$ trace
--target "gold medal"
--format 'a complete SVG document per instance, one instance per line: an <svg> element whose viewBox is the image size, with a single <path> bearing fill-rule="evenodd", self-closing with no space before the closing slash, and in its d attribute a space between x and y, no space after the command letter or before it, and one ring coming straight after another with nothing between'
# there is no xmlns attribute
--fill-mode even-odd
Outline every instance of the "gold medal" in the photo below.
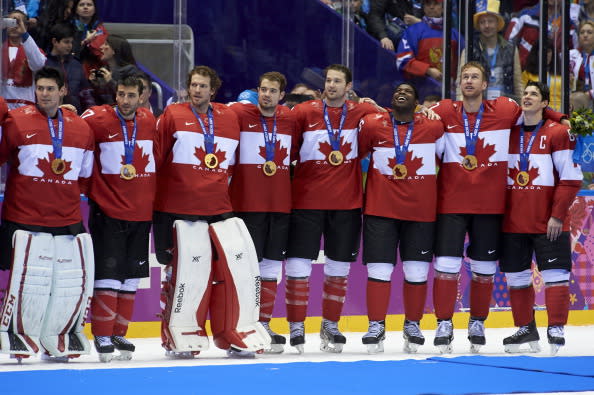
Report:
<svg viewBox="0 0 594 395"><path fill-rule="evenodd" d="M530 179L529 173L525 171L520 171L516 176L516 180L517 184L521 186L525 186L529 183Z"/></svg>
<svg viewBox="0 0 594 395"><path fill-rule="evenodd" d="M337 150L333 150L328 156L328 160L331 165L338 166L342 164L344 160L343 154L339 151Z"/></svg>
<svg viewBox="0 0 594 395"><path fill-rule="evenodd" d="M206 155L204 159L204 163L209 169L213 169L217 167L218 165L218 160L217 156L211 153L210 153Z"/></svg>
<svg viewBox="0 0 594 395"><path fill-rule="evenodd" d="M131 180L136 177L136 171L135 167L131 164L126 164L121 167L120 173L120 177L125 180Z"/></svg>
<svg viewBox="0 0 594 395"><path fill-rule="evenodd" d="M407 175L407 169L406 165L402 164L398 164L393 167L393 176L397 179L404 179Z"/></svg>
<svg viewBox="0 0 594 395"><path fill-rule="evenodd" d="M262 168L265 175L268 176L272 176L276 173L277 169L277 166L275 162L271 161L266 161L263 166Z"/></svg>
<svg viewBox="0 0 594 395"><path fill-rule="evenodd" d="M473 170L477 168L477 160L476 156L472 155L466 155L463 160L462 163L463 167L467 170Z"/></svg>
<svg viewBox="0 0 594 395"><path fill-rule="evenodd" d="M51 161L51 168L53 172L57 175L63 174L66 169L66 164L64 160L60 158L57 158Z"/></svg>

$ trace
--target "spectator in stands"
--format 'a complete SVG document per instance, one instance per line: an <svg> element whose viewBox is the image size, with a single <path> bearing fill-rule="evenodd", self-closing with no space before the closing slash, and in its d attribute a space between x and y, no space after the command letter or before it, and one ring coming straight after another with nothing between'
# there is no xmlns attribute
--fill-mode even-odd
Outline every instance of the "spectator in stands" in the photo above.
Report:
<svg viewBox="0 0 594 395"><path fill-rule="evenodd" d="M594 21L587 20L581 23L579 29L579 48L571 50L569 54L570 73L571 98L572 108L592 108L592 99L594 96Z"/></svg>
<svg viewBox="0 0 594 395"><path fill-rule="evenodd" d="M304 94L304 92L309 89L310 89L308 85L303 83L299 83L295 85L290 92L290 94Z"/></svg>
<svg viewBox="0 0 594 395"><path fill-rule="evenodd" d="M33 27L37 24L37 20L40 4L40 0L13 0L14 9L22 12L29 17L29 27Z"/></svg>
<svg viewBox="0 0 594 395"><path fill-rule="evenodd" d="M580 23L584 22L585 21L594 21L594 1L592 0L582 0L578 18Z"/></svg>
<svg viewBox="0 0 594 395"><path fill-rule="evenodd" d="M547 48L547 74L546 81L542 81L550 88L550 97L549 106L555 110L560 112L561 106L561 87L562 85L560 55L553 51L551 43L548 39L543 48ZM526 67L522 74L522 85L525 86L528 81L539 81L539 72L538 65L539 61L538 40L532 47L527 59Z"/></svg>
<svg viewBox="0 0 594 395"><path fill-rule="evenodd" d="M26 105L35 103L35 87L33 81L33 73L43 67L47 58L38 47L33 38L27 32L26 24L27 16L20 11L14 10L7 16L17 20L17 26L7 29L7 41L3 42L2 71L2 83L0 87L0 96L3 96L11 109Z"/></svg>
<svg viewBox="0 0 594 395"><path fill-rule="evenodd" d="M162 113L162 109L156 108L151 106L150 100L152 93L152 79L149 74L140 70L136 73L136 77L141 80L143 85L143 89L140 98L140 107L149 109L154 116L157 117Z"/></svg>
<svg viewBox="0 0 594 395"><path fill-rule="evenodd" d="M51 40L49 36L51 28L56 25L62 23L69 22L74 2L74 0L46 0L42 2L39 13L38 24L34 29L29 29L30 34L33 36L41 49L47 52L51 51Z"/></svg>
<svg viewBox="0 0 594 395"><path fill-rule="evenodd" d="M458 51L464 44L457 30L453 28L451 39L451 78L444 79L442 75L443 27L443 0L423 0L423 9L424 15L421 22L412 25L407 28L398 47L397 54L397 68L409 78L409 82L416 86L419 91L419 97L423 98L428 94L441 94L441 81L445 80L449 85L451 79L453 88L456 76L458 55Z"/></svg>
<svg viewBox="0 0 594 395"><path fill-rule="evenodd" d="M523 90L519 52L516 46L505 40L499 33L505 26L505 22L499 11L500 0L478 0L473 18L474 28L479 34L474 37L471 56L467 60L465 50L462 52L460 64L464 64L468 61L477 61L483 65L488 77L488 85L485 93L486 99L491 100L503 95L519 100L522 94ZM460 85L456 83L458 100L462 99Z"/></svg>
<svg viewBox="0 0 594 395"><path fill-rule="evenodd" d="M413 2L405 0L371 0L371 6L368 18L368 32L380 41L382 48L394 51L398 44L407 26L417 23L421 21L421 10L413 7Z"/></svg>
<svg viewBox="0 0 594 395"><path fill-rule="evenodd" d="M73 48L75 56L79 58L88 77L90 70L96 68L102 55L101 47L105 41L107 36L107 32L98 16L98 11L94 0L75 0L72 10L72 22L76 30Z"/></svg>

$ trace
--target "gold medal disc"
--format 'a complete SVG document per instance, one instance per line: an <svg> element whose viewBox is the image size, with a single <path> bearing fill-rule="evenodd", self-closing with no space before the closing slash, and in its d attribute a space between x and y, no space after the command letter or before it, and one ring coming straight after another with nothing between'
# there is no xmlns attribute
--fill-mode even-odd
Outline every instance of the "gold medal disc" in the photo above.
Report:
<svg viewBox="0 0 594 395"><path fill-rule="evenodd" d="M530 179L528 172L524 171L520 171L516 176L516 180L517 184L521 186L525 186L529 183Z"/></svg>
<svg viewBox="0 0 594 395"><path fill-rule="evenodd" d="M277 169L277 166L275 162L271 161L266 161L263 166L262 168L265 175L268 176L272 176L276 173Z"/></svg>
<svg viewBox="0 0 594 395"><path fill-rule="evenodd" d="M212 169L216 168L218 165L218 160L217 156L211 153L210 153L206 155L204 159L204 164L205 164L207 168Z"/></svg>
<svg viewBox="0 0 594 395"><path fill-rule="evenodd" d="M467 170L473 170L477 168L477 160L476 156L472 155L466 155L463 160L462 163L463 167Z"/></svg>
<svg viewBox="0 0 594 395"><path fill-rule="evenodd" d="M328 160L331 165L338 166L342 164L344 160L344 156L343 155L340 151L336 150L333 150L328 156Z"/></svg>
<svg viewBox="0 0 594 395"><path fill-rule="evenodd" d="M398 164L393 167L393 176L397 179L404 179L407 175L407 168L405 165L401 164Z"/></svg>
<svg viewBox="0 0 594 395"><path fill-rule="evenodd" d="M57 175L63 174L66 169L66 164L64 160L60 158L57 158L51 161L51 168L53 172Z"/></svg>
<svg viewBox="0 0 594 395"><path fill-rule="evenodd" d="M121 167L120 173L120 177L125 180L131 180L136 177L137 173L135 167L131 164L126 164Z"/></svg>

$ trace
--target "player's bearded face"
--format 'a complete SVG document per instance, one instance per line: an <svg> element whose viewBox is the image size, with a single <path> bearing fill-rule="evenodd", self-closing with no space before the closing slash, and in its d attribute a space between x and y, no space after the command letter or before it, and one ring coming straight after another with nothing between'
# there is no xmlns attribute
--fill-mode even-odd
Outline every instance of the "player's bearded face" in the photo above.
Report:
<svg viewBox="0 0 594 395"><path fill-rule="evenodd" d="M344 73L340 71L336 70L329 70L326 77L325 84L325 89L324 93L326 98L332 100L338 99L345 98L347 93L351 88L352 84L346 82L346 77Z"/></svg>
<svg viewBox="0 0 594 395"><path fill-rule="evenodd" d="M214 93L214 89L211 88L210 81L210 77L197 74L192 75L192 76L188 90L190 101L193 107L198 108L207 106L210 102L211 97Z"/></svg>
<svg viewBox="0 0 594 395"><path fill-rule="evenodd" d="M125 117L129 116L135 113L140 104L140 98L137 86L130 87L119 85L117 89L116 96L116 100L120 113Z"/></svg>
<svg viewBox="0 0 594 395"><path fill-rule="evenodd" d="M284 93L280 89L280 83L277 81L272 81L265 79L263 79L258 89L258 102L260 108L270 110L275 108L284 95Z"/></svg>

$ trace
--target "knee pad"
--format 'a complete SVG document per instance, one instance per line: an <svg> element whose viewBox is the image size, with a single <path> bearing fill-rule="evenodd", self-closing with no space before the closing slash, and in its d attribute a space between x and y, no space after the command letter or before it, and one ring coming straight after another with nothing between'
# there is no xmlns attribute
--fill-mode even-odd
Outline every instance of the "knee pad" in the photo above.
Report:
<svg viewBox="0 0 594 395"><path fill-rule="evenodd" d="M275 260L263 259L259 264L260 271L260 275L262 279L273 279L278 281L281 275L282 269L282 261Z"/></svg>
<svg viewBox="0 0 594 395"><path fill-rule="evenodd" d="M497 269L497 261L479 261L470 259L470 263L471 271L474 273L485 276L491 276L495 274Z"/></svg>
<svg viewBox="0 0 594 395"><path fill-rule="evenodd" d="M438 271L438 272L447 273L459 273L461 268L462 262L462 257L439 256L435 258L434 269Z"/></svg>
<svg viewBox="0 0 594 395"><path fill-rule="evenodd" d="M134 278L130 279L126 279L122 285L121 286L120 291L127 292L136 292L138 288L140 280L139 278Z"/></svg>
<svg viewBox="0 0 594 395"><path fill-rule="evenodd" d="M326 257L326 262L324 268L324 273L326 276L341 277L347 277L350 270L350 266L351 262L336 261Z"/></svg>
<svg viewBox="0 0 594 395"><path fill-rule="evenodd" d="M390 282L391 280L391 276L393 272L394 266L392 263L373 262L371 263L367 263L368 278L378 280Z"/></svg>
<svg viewBox="0 0 594 395"><path fill-rule="evenodd" d="M569 282L570 276L570 272L564 269L548 269L546 270L540 271L546 286L555 283Z"/></svg>
<svg viewBox="0 0 594 395"><path fill-rule="evenodd" d="M508 288L524 288L530 286L532 283L532 269L528 269L520 272L509 272L505 273L506 280L507 282Z"/></svg>
<svg viewBox="0 0 594 395"><path fill-rule="evenodd" d="M173 227L175 245L171 271L163 285L162 296L164 303L162 311L162 334L163 346L168 350L179 352L191 352L196 353L208 349L208 339L205 328L206 319L210 300L212 276L212 252L207 223L203 221L195 222L176 220Z"/></svg>
<svg viewBox="0 0 594 395"><path fill-rule="evenodd" d="M427 281L428 274L429 268L429 262L417 261L403 261L403 267L404 277L406 281L413 283L422 283Z"/></svg>
<svg viewBox="0 0 594 395"><path fill-rule="evenodd" d="M285 269L286 274L288 277L301 278L308 277L311 275L312 267L312 262L310 259L302 258L288 258L286 262Z"/></svg>
<svg viewBox="0 0 594 395"><path fill-rule="evenodd" d="M217 255L213 265L214 281L210 313L214 341L217 347L226 349L232 346L241 350L252 351L259 351L270 347L271 338L259 321L260 285L260 276L256 251L251 237L243 221L237 217L210 224L209 233Z"/></svg>

